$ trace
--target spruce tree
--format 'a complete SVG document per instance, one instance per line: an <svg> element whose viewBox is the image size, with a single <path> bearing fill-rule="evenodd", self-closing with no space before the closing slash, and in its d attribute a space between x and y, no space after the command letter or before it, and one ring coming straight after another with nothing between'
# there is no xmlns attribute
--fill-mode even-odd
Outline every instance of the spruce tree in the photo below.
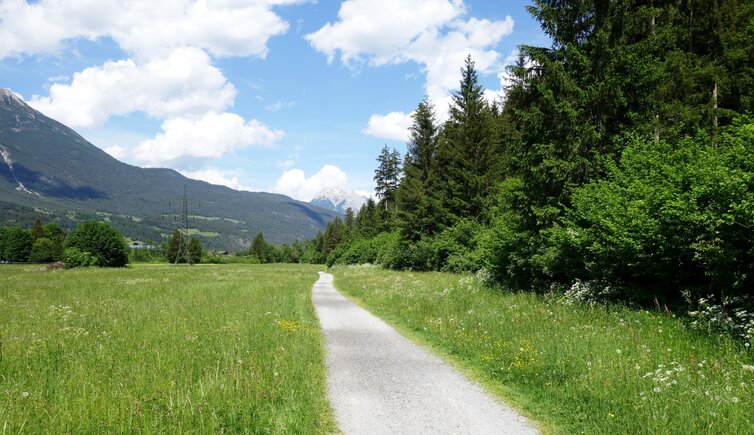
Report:
<svg viewBox="0 0 754 435"><path fill-rule="evenodd" d="M42 226L39 218L37 218L33 224L30 231L33 240L36 240L40 238L45 237L45 234L43 226Z"/></svg>
<svg viewBox="0 0 754 435"><path fill-rule="evenodd" d="M403 177L396 195L398 206L398 212L402 237L407 240L416 241L422 237L434 234L437 228L435 212L438 204L432 187L433 183L432 178L440 175L433 173L435 166L439 130L435 123L433 108L429 100L425 98L419 105L412 116L413 122L410 128L410 138L407 145L408 151L404 160Z"/></svg>
<svg viewBox="0 0 754 435"><path fill-rule="evenodd" d="M460 89L453 94L453 101L450 108L450 118L444 125L437 150L437 176L433 187L438 193L441 206L437 218L446 226L458 219L470 217L485 221L486 217L483 213L488 207L493 196L494 189L501 178L502 170L500 163L501 154L494 133L491 111L484 98L483 93L473 61L469 55L462 70Z"/></svg>
<svg viewBox="0 0 754 435"><path fill-rule="evenodd" d="M374 180L376 183L376 194L381 200L381 204L385 210L395 209L396 204L395 199L395 195L400 181L401 169L400 170L401 160L400 155L395 149L391 150L385 145L377 159L379 165L375 171Z"/></svg>

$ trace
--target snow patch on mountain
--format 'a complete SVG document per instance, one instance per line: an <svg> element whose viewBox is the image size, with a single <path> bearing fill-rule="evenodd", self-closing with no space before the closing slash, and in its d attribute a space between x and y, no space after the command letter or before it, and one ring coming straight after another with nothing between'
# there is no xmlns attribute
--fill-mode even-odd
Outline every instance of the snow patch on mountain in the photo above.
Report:
<svg viewBox="0 0 754 435"><path fill-rule="evenodd" d="M345 213L346 209L350 208L356 213L363 204L367 202L368 198L346 187L332 187L324 189L310 201L311 204L336 211L341 213Z"/></svg>

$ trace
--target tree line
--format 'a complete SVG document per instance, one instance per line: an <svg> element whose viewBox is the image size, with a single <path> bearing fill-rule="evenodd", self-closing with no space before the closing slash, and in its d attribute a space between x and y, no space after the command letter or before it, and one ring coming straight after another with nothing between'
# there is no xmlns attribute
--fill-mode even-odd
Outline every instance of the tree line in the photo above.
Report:
<svg viewBox="0 0 754 435"><path fill-rule="evenodd" d="M603 1L597 2L537 0L528 8L553 43L548 47L521 46L517 62L509 68L505 99L487 102L472 59L467 58L445 122L438 124L432 104L425 98L415 110L405 157L385 147L379 155L375 178L379 200L330 223L313 243L312 259L330 264L371 262L390 268L481 273L490 280L523 289L544 289L584 280L612 291L617 298L642 302L679 299L681 290L698 294L751 295L754 282L754 125L754 6L752 2Z"/></svg>

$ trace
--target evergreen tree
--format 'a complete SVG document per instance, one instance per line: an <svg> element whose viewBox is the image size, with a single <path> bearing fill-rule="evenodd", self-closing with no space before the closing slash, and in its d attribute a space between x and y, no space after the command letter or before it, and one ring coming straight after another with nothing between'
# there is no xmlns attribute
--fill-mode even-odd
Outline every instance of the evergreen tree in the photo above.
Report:
<svg viewBox="0 0 754 435"><path fill-rule="evenodd" d="M369 198L365 204L361 208L354 221L354 232L356 237L364 239L372 238L380 232L380 225L377 206L372 198Z"/></svg>
<svg viewBox="0 0 754 435"><path fill-rule="evenodd" d="M404 239L416 241L422 237L433 234L437 229L436 218L437 200L434 193L432 177L440 177L434 173L439 130L435 123L433 107L426 97L419 105L412 116L413 123L410 129L410 139L408 143L408 151L404 160L403 177L396 195L397 199L401 233Z"/></svg>
<svg viewBox="0 0 754 435"><path fill-rule="evenodd" d="M354 225L355 218L354 211L351 207L348 207L345 212L344 223L350 232L352 229Z"/></svg>
<svg viewBox="0 0 754 435"><path fill-rule="evenodd" d="M181 242L181 234L179 230L175 230L172 234L169 240L166 248L165 253L166 258L169 263L174 263L178 255L179 249ZM180 262L185 262L185 259L181 259Z"/></svg>
<svg viewBox="0 0 754 435"><path fill-rule="evenodd" d="M201 263L202 258L203 254L203 247L200 240L197 238L192 237L189 241L188 246L188 250L191 262L191 263L196 264Z"/></svg>
<svg viewBox="0 0 754 435"><path fill-rule="evenodd" d="M264 238L263 234L260 231L255 237L249 249L249 255L255 257L262 263L268 263L268 245Z"/></svg>
<svg viewBox="0 0 754 435"><path fill-rule="evenodd" d="M401 160L400 155L394 148L392 151L385 145L377 159L379 165L375 171L374 180L376 183L376 194L381 199L381 203L386 210L395 208L395 192L397 191L400 180L401 168L400 170Z"/></svg>
<svg viewBox="0 0 754 435"><path fill-rule="evenodd" d="M37 218L34 222L31 228L30 232L33 240L35 240L35 241L40 238L45 237L44 229L41 223L39 218Z"/></svg>
<svg viewBox="0 0 754 435"><path fill-rule="evenodd" d="M483 213L488 207L497 183L501 179L502 170L500 162L501 153L494 135L491 111L484 98L473 61L469 55L462 70L460 89L453 94L453 102L450 108L450 118L444 125L437 150L437 174L432 187L439 195L440 208L436 217L443 226L448 226L458 219L469 217L486 220Z"/></svg>

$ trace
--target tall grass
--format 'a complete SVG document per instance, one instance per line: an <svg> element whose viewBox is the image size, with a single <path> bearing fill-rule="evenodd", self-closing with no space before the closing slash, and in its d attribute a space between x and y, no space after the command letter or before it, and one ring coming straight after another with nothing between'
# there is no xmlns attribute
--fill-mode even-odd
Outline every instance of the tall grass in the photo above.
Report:
<svg viewBox="0 0 754 435"><path fill-rule="evenodd" d="M235 265L205 266L144 265L126 269L87 269L44 272L37 266L3 266L0 270L0 432L65 433L153 433L157 432L308 433L331 432L335 427L326 396L322 340L309 295L318 270L312 266L281 266Z"/></svg>
<svg viewBox="0 0 754 435"><path fill-rule="evenodd" d="M752 354L738 343L694 330L670 313L639 311L621 307L608 307L566 303L558 296L541 296L529 293L512 293L483 288L473 277L434 273L392 272L373 267L335 267L336 287L397 326L464 366L493 390L557 433L754 433L754 365Z"/></svg>

